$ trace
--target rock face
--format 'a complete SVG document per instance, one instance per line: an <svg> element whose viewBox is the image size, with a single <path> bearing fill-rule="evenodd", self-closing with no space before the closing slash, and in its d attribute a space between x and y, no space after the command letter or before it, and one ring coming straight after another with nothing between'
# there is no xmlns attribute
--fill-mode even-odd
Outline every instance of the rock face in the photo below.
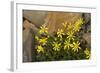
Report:
<svg viewBox="0 0 100 73"><path fill-rule="evenodd" d="M83 36L83 40L84 38L86 42L90 45L91 45L91 33L85 33Z"/></svg>
<svg viewBox="0 0 100 73"><path fill-rule="evenodd" d="M85 23L88 23L91 19L91 14L89 13L85 13L84 12L83 17L85 21Z"/></svg>
<svg viewBox="0 0 100 73"><path fill-rule="evenodd" d="M45 18L47 14L47 12L43 11L38 11L34 10L36 11L32 10L23 10L23 17L30 21L31 23L35 24L36 27L40 27L44 22Z"/></svg>
<svg viewBox="0 0 100 73"><path fill-rule="evenodd" d="M31 62L32 60L32 53L31 55L32 49L32 33L30 31L30 24L26 19L23 24L23 25L25 29L23 31L23 62Z"/></svg>

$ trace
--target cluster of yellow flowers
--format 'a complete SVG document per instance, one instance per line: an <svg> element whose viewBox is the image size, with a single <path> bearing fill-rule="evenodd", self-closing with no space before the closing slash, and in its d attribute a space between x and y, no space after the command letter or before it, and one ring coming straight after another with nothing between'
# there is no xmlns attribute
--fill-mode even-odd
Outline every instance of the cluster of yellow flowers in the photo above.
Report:
<svg viewBox="0 0 100 73"><path fill-rule="evenodd" d="M37 47L37 51L38 53L43 52L44 52L44 50L43 46L46 45L48 38L46 37L40 38L37 36L35 36L35 38L39 43L39 45ZM47 26L44 24L40 27L39 34L47 34L49 32L47 30L49 29L45 27Z"/></svg>
<svg viewBox="0 0 100 73"><path fill-rule="evenodd" d="M81 18L76 21L78 22L75 22L75 25L73 29L76 33L78 31L82 28L80 26L84 23L82 18Z"/></svg>
<svg viewBox="0 0 100 73"><path fill-rule="evenodd" d="M74 52L78 52L79 49L81 49L79 45L81 44L77 41L78 42L73 42L71 45L70 41L66 40L64 43L64 50L69 50L70 49L74 51Z"/></svg>
<svg viewBox="0 0 100 73"><path fill-rule="evenodd" d="M81 18L77 20L73 26L71 23L69 24L67 29L68 31L68 35L71 34L72 35L76 32L80 31L81 27L82 26L84 22L82 18Z"/></svg>
<svg viewBox="0 0 100 73"><path fill-rule="evenodd" d="M64 28L66 28L67 30L67 36L68 34L67 39L66 41L65 39L64 46L64 50L66 50L67 48L67 50L71 48L74 52L78 52L78 51L80 48L81 50L79 41L75 41L77 42L73 41L75 40L75 35L74 37L75 32L78 32L81 28L81 27L84 22L82 18L81 18L77 20L73 26L71 23L69 23L67 28L65 27L67 26L67 22L63 23ZM72 39L73 42L72 43L70 42Z"/></svg>
<svg viewBox="0 0 100 73"><path fill-rule="evenodd" d="M80 43L80 42L75 39L75 34L74 36L75 33L80 31L81 27L84 22L82 18L81 18L77 20L74 25L70 23L68 25L67 21L63 23L62 24L64 28L65 29L58 29L57 34L56 32L57 36L58 37L54 37L55 40L53 40L52 45L53 48L51 48L55 51L60 51L62 45L63 45L63 49L65 50L69 50L70 49L74 52L78 52L79 50L80 48L81 50ZM38 42L39 44L36 49L37 49L37 51L38 53L42 52L43 53L45 49L44 48L45 45L47 44L48 40L49 37L44 37L40 38L37 36L35 36L35 38ZM40 34L48 34L48 29L44 23L40 28L39 33ZM90 52L86 47L86 50L84 52L86 56L86 58L90 58ZM67 35L65 40L62 41L64 41L63 44L60 42L63 38L64 35ZM67 33L65 33L65 30L67 30ZM59 38L60 40L60 41L56 39Z"/></svg>
<svg viewBox="0 0 100 73"><path fill-rule="evenodd" d="M37 49L37 51L38 53L43 52L44 52L44 47L42 46L46 45L47 41L47 38L42 38L44 39L38 39L39 44L36 49ZM37 36L36 37L37 39Z"/></svg>

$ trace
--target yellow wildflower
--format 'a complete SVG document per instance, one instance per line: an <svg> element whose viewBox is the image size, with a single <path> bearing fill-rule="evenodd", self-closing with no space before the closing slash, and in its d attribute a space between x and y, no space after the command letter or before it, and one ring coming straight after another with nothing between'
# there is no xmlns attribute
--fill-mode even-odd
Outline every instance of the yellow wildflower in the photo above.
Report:
<svg viewBox="0 0 100 73"><path fill-rule="evenodd" d="M64 31L62 29L58 29L57 33L58 37L60 37L62 40L62 35L64 35Z"/></svg>
<svg viewBox="0 0 100 73"><path fill-rule="evenodd" d="M40 44L45 45L47 43L47 39L49 38L41 38L43 39L39 39L39 43L42 43Z"/></svg>
<svg viewBox="0 0 100 73"><path fill-rule="evenodd" d="M79 31L81 28L82 23L83 25L83 19L81 18L79 19L75 22L75 25L73 29L75 30L73 31Z"/></svg>
<svg viewBox="0 0 100 73"><path fill-rule="evenodd" d="M68 26L67 30L69 31L67 33L68 37L67 37L69 40L72 39L74 40L74 33L75 31L73 29L73 25L70 23Z"/></svg>
<svg viewBox="0 0 100 73"><path fill-rule="evenodd" d="M71 31L67 33L68 37L67 37L70 41L71 39L74 40L74 36L75 38L74 33L75 32Z"/></svg>
<svg viewBox="0 0 100 73"><path fill-rule="evenodd" d="M66 40L64 43L64 50L68 49L72 46L71 45L70 41Z"/></svg>
<svg viewBox="0 0 100 73"><path fill-rule="evenodd" d="M72 46L72 50L75 52L78 52L79 49L81 49L79 45L81 44L77 41L76 44L74 41L73 44L70 46Z"/></svg>
<svg viewBox="0 0 100 73"><path fill-rule="evenodd" d="M91 58L90 57L90 52L87 47L84 52L86 56L87 59Z"/></svg>
<svg viewBox="0 0 100 73"><path fill-rule="evenodd" d="M47 29L48 30L49 29L45 27L47 26L44 24L40 27L39 33L42 34L48 33Z"/></svg>
<svg viewBox="0 0 100 73"><path fill-rule="evenodd" d="M58 51L60 51L60 46L62 45L57 42L53 42L52 46L53 44L53 50Z"/></svg>
<svg viewBox="0 0 100 73"><path fill-rule="evenodd" d="M44 52L44 49L41 45L37 47L37 51L38 53L43 52Z"/></svg>
<svg viewBox="0 0 100 73"><path fill-rule="evenodd" d="M69 33L72 29L73 31L73 26L70 22L68 25L67 31L68 30Z"/></svg>
<svg viewBox="0 0 100 73"><path fill-rule="evenodd" d="M67 21L61 24L64 26L65 29L67 26Z"/></svg>

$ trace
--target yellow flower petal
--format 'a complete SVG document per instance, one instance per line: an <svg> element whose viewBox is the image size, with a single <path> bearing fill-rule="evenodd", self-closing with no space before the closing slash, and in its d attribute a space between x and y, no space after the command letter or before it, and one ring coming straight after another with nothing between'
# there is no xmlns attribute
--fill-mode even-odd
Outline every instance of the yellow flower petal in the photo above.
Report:
<svg viewBox="0 0 100 73"><path fill-rule="evenodd" d="M86 56L87 59L91 58L90 57L90 52L87 47L84 52Z"/></svg>
<svg viewBox="0 0 100 73"><path fill-rule="evenodd" d="M36 35L35 38L38 42L39 38L38 35L37 37Z"/></svg>
<svg viewBox="0 0 100 73"><path fill-rule="evenodd" d="M44 49L41 45L37 47L37 51L38 53L43 52L44 52Z"/></svg>

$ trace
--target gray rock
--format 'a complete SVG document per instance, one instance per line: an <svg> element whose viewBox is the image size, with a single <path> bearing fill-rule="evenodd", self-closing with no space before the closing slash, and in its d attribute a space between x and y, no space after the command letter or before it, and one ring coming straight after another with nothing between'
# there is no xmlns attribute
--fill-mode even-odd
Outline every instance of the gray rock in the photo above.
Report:
<svg viewBox="0 0 100 73"><path fill-rule="evenodd" d="M27 20L31 21L31 23L35 24L36 27L40 27L45 21L45 18L47 14L47 12L43 11L30 10L23 10L23 18L24 16Z"/></svg>

